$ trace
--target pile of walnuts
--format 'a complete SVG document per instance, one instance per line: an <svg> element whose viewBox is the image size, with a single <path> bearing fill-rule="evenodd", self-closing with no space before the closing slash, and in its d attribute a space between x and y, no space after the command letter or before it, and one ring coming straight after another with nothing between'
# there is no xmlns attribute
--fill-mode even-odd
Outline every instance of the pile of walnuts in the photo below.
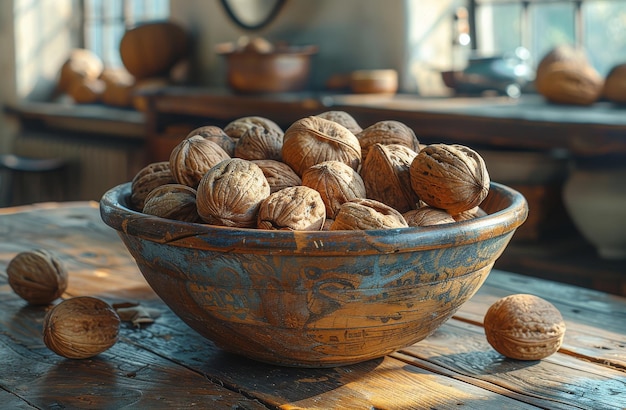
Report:
<svg viewBox="0 0 626 410"><path fill-rule="evenodd" d="M403 123L391 120L378 122L363 129L351 115L343 111L328 111L296 121L284 131L272 120L257 116L239 118L224 127L206 126L194 130L182 139L172 150L168 161L151 163L136 174L131 184L130 207L143 213L176 220L232 227L277 230L358 230L396 228L452 223L486 214L479 206L488 194L490 180L484 161L478 153L465 146L453 144L421 145L414 131Z"/></svg>

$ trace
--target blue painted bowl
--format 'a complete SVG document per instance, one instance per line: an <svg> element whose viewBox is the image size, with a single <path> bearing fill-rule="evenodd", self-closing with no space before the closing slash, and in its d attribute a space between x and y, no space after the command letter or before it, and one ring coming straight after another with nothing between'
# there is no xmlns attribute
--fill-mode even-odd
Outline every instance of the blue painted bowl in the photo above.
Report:
<svg viewBox="0 0 626 410"><path fill-rule="evenodd" d="M187 324L222 349L260 361L287 366L326 367L350 364L380 357L418 342L432 333L479 289L516 230L526 219L528 207L522 194L502 185L492 182L489 195L481 206L489 215L472 220L431 227L362 231L326 231L318 232L272 231L223 227L169 220L132 211L129 205L130 182L111 189L102 198L100 205L102 220L118 232L148 283L166 304Z"/></svg>

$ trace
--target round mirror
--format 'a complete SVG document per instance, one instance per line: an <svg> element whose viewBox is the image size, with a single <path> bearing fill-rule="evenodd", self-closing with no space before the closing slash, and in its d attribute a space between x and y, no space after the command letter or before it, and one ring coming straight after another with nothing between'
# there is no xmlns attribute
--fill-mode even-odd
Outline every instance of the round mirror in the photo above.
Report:
<svg viewBox="0 0 626 410"><path fill-rule="evenodd" d="M222 5L232 21L240 27L249 30L257 30L269 24L275 17L286 0L221 0Z"/></svg>

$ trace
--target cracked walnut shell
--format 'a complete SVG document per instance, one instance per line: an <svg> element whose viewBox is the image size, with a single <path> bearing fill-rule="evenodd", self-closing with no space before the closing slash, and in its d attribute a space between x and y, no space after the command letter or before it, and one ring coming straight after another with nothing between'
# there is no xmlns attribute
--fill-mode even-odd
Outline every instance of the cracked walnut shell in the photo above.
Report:
<svg viewBox="0 0 626 410"><path fill-rule="evenodd" d="M8 283L15 293L31 304L36 305L40 305L49 304L61 296L66 289L68 284L68 273L63 263L49 251L42 249L26 251L17 254L9 263L6 270L8 278Z"/></svg>
<svg viewBox="0 0 626 410"><path fill-rule="evenodd" d="M410 169L411 186L420 199L420 200L433 207L443 209L454 215L476 207L485 199L489 191L490 179L484 160L477 152L467 147L456 144L433 144L425 147L420 151L411 164Z"/></svg>
<svg viewBox="0 0 626 410"><path fill-rule="evenodd" d="M556 352L561 346L565 331L565 324L559 310L549 302L537 296L528 294L514 294L500 299L490 306L484 318L484 329L487 340L494 349L506 357L521 360L539 360L549 356Z"/></svg>

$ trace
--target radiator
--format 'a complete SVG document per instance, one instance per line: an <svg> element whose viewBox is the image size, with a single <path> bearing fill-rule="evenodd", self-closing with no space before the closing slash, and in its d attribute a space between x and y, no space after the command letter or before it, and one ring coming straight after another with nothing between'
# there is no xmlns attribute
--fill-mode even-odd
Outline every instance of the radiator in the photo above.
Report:
<svg viewBox="0 0 626 410"><path fill-rule="evenodd" d="M108 189L124 182L130 181L135 174L145 165L142 142L120 140L116 138L66 138L57 135L28 133L17 137L14 142L14 153L21 156L39 158L61 158L67 161L67 166L61 177L51 178L47 181L41 181L41 175L38 179L39 187L34 187L26 180L17 187L15 195L21 203L28 203L46 201L71 200L99 200Z"/></svg>

